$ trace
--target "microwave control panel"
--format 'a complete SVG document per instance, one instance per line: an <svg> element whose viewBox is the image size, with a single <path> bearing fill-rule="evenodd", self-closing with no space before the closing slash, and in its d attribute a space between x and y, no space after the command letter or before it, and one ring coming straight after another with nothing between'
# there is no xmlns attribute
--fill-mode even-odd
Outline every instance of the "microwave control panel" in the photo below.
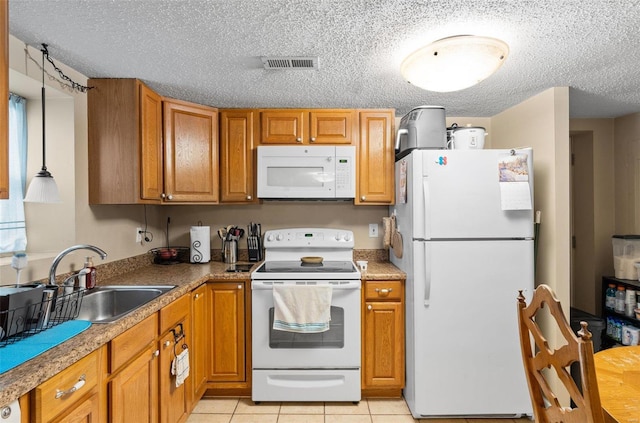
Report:
<svg viewBox="0 0 640 423"><path fill-rule="evenodd" d="M353 198L355 191L355 146L336 146L335 175L335 180L336 198Z"/></svg>

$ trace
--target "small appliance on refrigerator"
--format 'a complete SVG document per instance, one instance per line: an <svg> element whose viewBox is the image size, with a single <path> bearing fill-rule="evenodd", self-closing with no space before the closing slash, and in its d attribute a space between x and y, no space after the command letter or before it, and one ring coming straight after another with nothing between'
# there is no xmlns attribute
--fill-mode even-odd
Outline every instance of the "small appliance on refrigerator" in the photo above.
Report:
<svg viewBox="0 0 640 423"><path fill-rule="evenodd" d="M406 273L406 386L403 393L413 416L417 418L480 417L506 418L533 414L520 350L516 300L520 288L529 297L534 287L533 194L532 150L448 150L416 149L395 162L396 202L389 210L396 215L397 229L402 237L402 247L391 254L392 262Z"/></svg>

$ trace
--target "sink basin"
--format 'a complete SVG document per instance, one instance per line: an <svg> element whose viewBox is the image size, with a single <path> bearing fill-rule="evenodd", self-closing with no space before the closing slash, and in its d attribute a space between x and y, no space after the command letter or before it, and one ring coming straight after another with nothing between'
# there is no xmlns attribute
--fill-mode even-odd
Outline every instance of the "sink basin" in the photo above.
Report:
<svg viewBox="0 0 640 423"><path fill-rule="evenodd" d="M82 301L79 313L76 319L81 320L88 320L94 323L109 323L115 321L150 301L156 298L174 288L176 286L99 286L86 292Z"/></svg>

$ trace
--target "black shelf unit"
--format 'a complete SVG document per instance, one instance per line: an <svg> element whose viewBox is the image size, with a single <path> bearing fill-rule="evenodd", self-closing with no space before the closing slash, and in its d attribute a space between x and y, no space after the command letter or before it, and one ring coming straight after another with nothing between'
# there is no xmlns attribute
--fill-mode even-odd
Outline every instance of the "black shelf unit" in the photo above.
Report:
<svg viewBox="0 0 640 423"><path fill-rule="evenodd" d="M617 285L615 286L622 285L626 288L633 289L638 293L640 290L640 281L634 280L620 279L609 276L604 276L602 279L602 312L605 325L607 324L607 317L614 317L636 327L640 328L640 320L632 317L609 310L606 307L606 291L610 283ZM605 330L602 343L603 348L608 348L616 345L620 345L621 343L607 335Z"/></svg>

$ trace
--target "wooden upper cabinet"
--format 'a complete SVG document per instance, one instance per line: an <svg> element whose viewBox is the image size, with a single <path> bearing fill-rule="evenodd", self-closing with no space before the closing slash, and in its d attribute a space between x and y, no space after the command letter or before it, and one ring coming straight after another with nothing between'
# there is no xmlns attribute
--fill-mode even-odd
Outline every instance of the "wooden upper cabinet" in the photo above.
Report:
<svg viewBox="0 0 640 423"><path fill-rule="evenodd" d="M252 203L257 202L254 166L254 134L256 134L257 118L257 112L253 110L226 110L220 112L220 201L224 203Z"/></svg>
<svg viewBox="0 0 640 423"><path fill-rule="evenodd" d="M357 189L355 201L355 205L386 205L393 204L395 200L394 187L395 172L394 165L394 114L393 110L364 110L359 112L359 130L358 157L357 161L358 165Z"/></svg>
<svg viewBox="0 0 640 423"><path fill-rule="evenodd" d="M0 104L0 199L5 199L9 198L9 153L8 130L8 99L9 95L8 80L8 46L8 1L2 0L0 4L0 97L4 99Z"/></svg>
<svg viewBox="0 0 640 423"><path fill-rule="evenodd" d="M140 130L140 146L141 198L144 200L157 200L161 198L163 191L163 167L162 122L162 97L150 89L143 84L139 84Z"/></svg>
<svg viewBox="0 0 640 423"><path fill-rule="evenodd" d="M136 79L90 79L87 85L95 87L87 92L88 110L89 197L89 204L161 204L163 162L162 155L162 98Z"/></svg>
<svg viewBox="0 0 640 423"><path fill-rule="evenodd" d="M333 110L329 109L325 110L292 109L261 110L260 144L354 144L354 135L357 131L356 111L344 109Z"/></svg>
<svg viewBox="0 0 640 423"><path fill-rule="evenodd" d="M164 172L165 184L165 200L174 203L187 202L218 203L218 144L217 109L176 100L165 99L163 103L164 107L164 132L165 166Z"/></svg>

